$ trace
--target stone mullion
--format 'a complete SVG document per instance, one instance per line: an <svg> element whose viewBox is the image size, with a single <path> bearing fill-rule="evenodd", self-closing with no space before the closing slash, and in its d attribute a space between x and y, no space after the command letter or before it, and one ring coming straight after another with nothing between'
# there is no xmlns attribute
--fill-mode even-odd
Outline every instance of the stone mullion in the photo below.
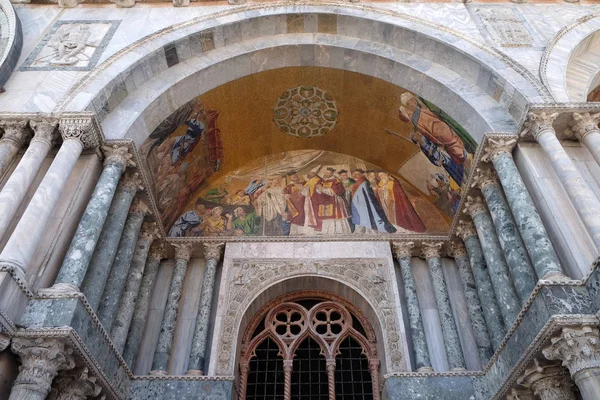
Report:
<svg viewBox="0 0 600 400"><path fill-rule="evenodd" d="M208 334L212 304L213 294L215 284L216 268L222 253L223 243L205 243L204 246L206 265L204 274L199 308L193 336L192 345L188 366L187 375L203 374Z"/></svg>
<svg viewBox="0 0 600 400"><path fill-rule="evenodd" d="M191 244L174 245L176 250L175 259L175 266L170 286L164 313L162 321L157 346L154 354L151 375L166 375L167 373L170 355L173 342L174 331L179 309L179 303L183 288L183 284L191 254L192 249Z"/></svg>
<svg viewBox="0 0 600 400"><path fill-rule="evenodd" d="M120 178L132 156L128 151L128 147L106 146L102 148L106 155L104 167L72 240L53 287L54 289L67 290L78 292L87 272L94 251L100 237L102 228L104 224Z"/></svg>
<svg viewBox="0 0 600 400"><path fill-rule="evenodd" d="M119 305L116 317L111 332L111 338L118 352L122 354L127 337L134 312L143 274L151 244L160 234L156 222L148 223L143 226L131 263L130 269Z"/></svg>
<svg viewBox="0 0 600 400"><path fill-rule="evenodd" d="M15 156L25 143L30 135L27 126L27 120L4 120L0 122L0 127L4 130L4 134L0 142L0 177L5 173Z"/></svg>
<svg viewBox="0 0 600 400"><path fill-rule="evenodd" d="M490 276L506 328L512 326L518 315L521 308L500 244L495 232L491 218L484 205L481 199L477 197L473 198L469 197L466 206L466 210L471 216L475 225L486 262L489 268Z"/></svg>
<svg viewBox="0 0 600 400"><path fill-rule="evenodd" d="M151 248L138 294L135 304L135 311L128 334L123 355L126 363L132 368L137 357L144 330L150 302L151 293L160 264L162 259L166 257L164 243Z"/></svg>
<svg viewBox="0 0 600 400"><path fill-rule="evenodd" d="M293 368L293 360L283 360L284 378L284 400L291 400L291 384ZM248 371L246 371L244 382L244 396L246 391L247 383L247 377L249 370L249 365L248 367ZM246 398L244 397L240 397L240 398Z"/></svg>
<svg viewBox="0 0 600 400"><path fill-rule="evenodd" d="M411 265L411 250L415 244L411 242L393 242L394 253L400 265L400 269L404 285L404 290L409 318L409 323L415 359L415 364L416 370L420 372L427 371L432 371L425 334L414 278Z"/></svg>
<svg viewBox="0 0 600 400"><path fill-rule="evenodd" d="M326 361L326 367L328 379L328 388L329 400L336 400L335 387L335 375L336 363L335 359L329 359L327 360ZM377 389L373 388L373 392Z"/></svg>
<svg viewBox="0 0 600 400"><path fill-rule="evenodd" d="M488 139L489 144L483 158L491 160L500 180L513 216L537 275L539 279L548 279L552 277L564 277L558 258L531 197L521 177L512 157L511 148L517 139L501 140Z"/></svg>
<svg viewBox="0 0 600 400"><path fill-rule="evenodd" d="M423 245L423 255L426 259L428 264L433 286L436 303L438 307L442 330L443 338L447 355L448 362L451 370L464 370L466 366L455 320L453 315L450 301L441 266L440 251L442 243L438 242L431 243L425 242Z"/></svg>
<svg viewBox="0 0 600 400"><path fill-rule="evenodd" d="M132 207L126 222L114 262L110 271L98 311L98 316L101 323L108 332L110 332L115 318L131 264L136 245L138 241L143 221L145 217L150 211L146 204L141 199L136 199Z"/></svg>
<svg viewBox="0 0 600 400"><path fill-rule="evenodd" d="M482 307L483 313L494 349L499 348L504 338L506 331L498 303L494 291L490 276L480 243L475 228L471 222L461 221L457 228L457 234L464 242L469 258L469 262L471 266L476 285L477 291Z"/></svg>

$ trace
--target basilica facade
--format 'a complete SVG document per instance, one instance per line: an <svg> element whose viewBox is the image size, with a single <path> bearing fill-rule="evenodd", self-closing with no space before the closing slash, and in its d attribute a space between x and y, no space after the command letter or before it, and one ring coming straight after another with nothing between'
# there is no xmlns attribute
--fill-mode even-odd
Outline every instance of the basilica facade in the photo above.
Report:
<svg viewBox="0 0 600 400"><path fill-rule="evenodd" d="M270 399L377 400L598 400L600 393L600 7L595 0L434 2L342 1L273 1L0 0L0 400Z"/></svg>

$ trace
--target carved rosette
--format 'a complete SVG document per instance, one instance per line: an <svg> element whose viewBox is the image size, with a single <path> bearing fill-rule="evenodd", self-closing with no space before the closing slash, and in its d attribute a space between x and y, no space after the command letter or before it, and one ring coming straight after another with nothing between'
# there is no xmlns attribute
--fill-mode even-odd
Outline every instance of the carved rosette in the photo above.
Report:
<svg viewBox="0 0 600 400"><path fill-rule="evenodd" d="M493 161L502 154L507 154L512 156L512 150L517 142L517 138L488 138L488 139L481 158L482 161Z"/></svg>
<svg viewBox="0 0 600 400"><path fill-rule="evenodd" d="M591 114L589 113L573 113L572 117L571 126L571 130L575 135L577 139L581 141L585 136L594 131L600 133L600 130L598 126L600 122L600 113Z"/></svg>
<svg viewBox="0 0 600 400"><path fill-rule="evenodd" d="M223 253L224 243L219 243L207 242L203 244L204 254L206 260L214 260L218 261Z"/></svg>
<svg viewBox="0 0 600 400"><path fill-rule="evenodd" d="M552 113L548 113L541 111L543 112L529 112L527 118L525 122L525 128L521 135L521 136L525 136L531 134L537 141L541 134L545 133L549 133L556 134L554 129L553 124L555 120L559 114L558 112Z"/></svg>
<svg viewBox="0 0 600 400"><path fill-rule="evenodd" d="M80 141L85 149L92 149L98 147L99 143L99 136L93 121L92 117L65 117L60 119L59 126L59 131L63 139L63 140L76 139Z"/></svg>
<svg viewBox="0 0 600 400"><path fill-rule="evenodd" d="M148 257L153 259L160 260L167 258L166 247L164 242L159 242L161 243L154 244L150 249Z"/></svg>
<svg viewBox="0 0 600 400"><path fill-rule="evenodd" d="M143 215L144 216L151 214L151 211L147 204L141 199L139 198L135 198L131 207L129 211L130 213Z"/></svg>
<svg viewBox="0 0 600 400"><path fill-rule="evenodd" d="M512 388L509 394L507 395L506 400L536 400L535 396L531 390L529 389L520 389Z"/></svg>
<svg viewBox="0 0 600 400"><path fill-rule="evenodd" d="M482 198L479 196L468 196L466 201L464 205L464 212L474 217L479 214L487 212L487 210Z"/></svg>
<svg viewBox="0 0 600 400"><path fill-rule="evenodd" d="M34 133L32 141L38 141L46 143L49 146L51 146L53 141L56 140L56 129L58 125L58 121L53 119L41 118L30 120L29 124L32 129Z"/></svg>
<svg viewBox="0 0 600 400"><path fill-rule="evenodd" d="M80 367L60 374L58 378L55 379L55 383L48 400L74 400L85 399L89 397L94 397L99 395L102 390L97 377L91 375L87 367Z"/></svg>
<svg viewBox="0 0 600 400"><path fill-rule="evenodd" d="M455 241L457 240L450 242L449 249L449 254L452 258L463 257L467 257L467 252L464 243L461 241Z"/></svg>
<svg viewBox="0 0 600 400"><path fill-rule="evenodd" d="M541 365L537 359L534 359L534 365L530 368L526 369L522 376L518 378L517 383L531 389L534 395L539 397L543 400L575 400L575 396L573 390L574 384L566 370L561 365L556 363L548 365Z"/></svg>
<svg viewBox="0 0 600 400"><path fill-rule="evenodd" d="M598 328L584 325L580 328L563 328L560 336L551 338L551 345L542 350L545 357L550 360L562 360L562 365L568 368L572 376L581 371L592 368L600 368L600 338Z"/></svg>
<svg viewBox="0 0 600 400"><path fill-rule="evenodd" d="M432 258L439 258L441 255L441 251L443 244L443 242L423 242L422 245L422 254L425 259Z"/></svg>
<svg viewBox="0 0 600 400"><path fill-rule="evenodd" d="M473 177L471 187L477 187L482 189L489 185L499 185L499 181L497 176L494 170L489 165L489 168L477 168Z"/></svg>
<svg viewBox="0 0 600 400"><path fill-rule="evenodd" d="M465 240L469 237L473 236L477 236L477 232L475 227L472 221L462 220L460 220L455 230L455 234L464 241Z"/></svg>
<svg viewBox="0 0 600 400"><path fill-rule="evenodd" d="M142 181L140 177L138 172L126 172L121 179L119 184L123 187L123 189L128 191L135 192L143 190Z"/></svg>
<svg viewBox="0 0 600 400"><path fill-rule="evenodd" d="M72 353L72 349L65 346L64 339L43 337L39 338L24 338L18 337L13 339L11 347L12 351L20 357L21 365L19 368L19 374L13 386L13 391L21 389L21 390L32 391L40 393L43 399L50 391L52 382L60 370L68 370L75 367L75 362Z"/></svg>
<svg viewBox="0 0 600 400"><path fill-rule="evenodd" d="M28 121L20 119L9 119L0 121L0 126L4 131L2 138L3 141L8 141L12 143L16 148L21 148L30 137L30 132L27 126Z"/></svg>
<svg viewBox="0 0 600 400"><path fill-rule="evenodd" d="M392 245L394 256L398 259L404 257L412 257L412 251L414 247L414 242L393 242Z"/></svg>
<svg viewBox="0 0 600 400"><path fill-rule="evenodd" d="M182 259L188 261L190 260L193 249L191 243L184 243L182 244L173 244L173 246L175 250L175 260L180 259Z"/></svg>
<svg viewBox="0 0 600 400"><path fill-rule="evenodd" d="M129 147L122 145L107 145L101 147L105 157L104 166L113 165L117 166L122 169L124 169L128 166L131 167L135 167L135 164L132 159L133 155L129 151Z"/></svg>
<svg viewBox="0 0 600 400"><path fill-rule="evenodd" d="M156 239L160 239L160 231L157 222L144 222L141 229L140 236L140 240L144 240L150 243Z"/></svg>

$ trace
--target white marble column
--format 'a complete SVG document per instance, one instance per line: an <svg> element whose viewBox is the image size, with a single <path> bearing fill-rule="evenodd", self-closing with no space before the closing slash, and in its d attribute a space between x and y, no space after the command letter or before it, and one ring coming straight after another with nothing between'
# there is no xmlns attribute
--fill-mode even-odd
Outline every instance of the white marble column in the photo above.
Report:
<svg viewBox="0 0 600 400"><path fill-rule="evenodd" d="M26 151L15 169L11 174L0 193L0 240L4 236L17 210L21 204L27 192L39 170L52 145L53 138L58 122L50 119L37 119L29 121L30 126L34 132L34 136L29 145Z"/></svg>
<svg viewBox="0 0 600 400"><path fill-rule="evenodd" d="M534 359L534 365L524 371L523 375L517 379L518 383L528 388L537 396L542 400L575 400L576 398L573 389L574 385L567 371L560 364L554 363L546 365L541 363L536 359Z"/></svg>
<svg viewBox="0 0 600 400"><path fill-rule="evenodd" d="M589 113L574 113L572 122L571 123L571 129L577 139L586 146L598 164L600 164L600 130L598 126L600 119L600 113L591 114Z"/></svg>
<svg viewBox="0 0 600 400"><path fill-rule="evenodd" d="M574 206L591 236L597 248L600 248L600 201L584 179L556 136L556 133L552 124L559 113L548 114L544 112L534 113L532 112L528 114L527 127L527 132L531 133L543 149L545 153L551 161L552 165Z"/></svg>
<svg viewBox="0 0 600 400"><path fill-rule="evenodd" d="M30 132L27 128L27 120L21 119L9 119L0 121L0 127L5 131L0 140L0 178L6 171L6 170L17 153L25 143L30 136Z"/></svg>

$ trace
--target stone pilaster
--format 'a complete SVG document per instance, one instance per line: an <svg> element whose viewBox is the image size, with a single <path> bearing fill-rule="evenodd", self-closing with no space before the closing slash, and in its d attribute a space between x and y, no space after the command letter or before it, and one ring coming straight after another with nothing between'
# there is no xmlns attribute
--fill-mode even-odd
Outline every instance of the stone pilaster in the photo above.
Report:
<svg viewBox="0 0 600 400"><path fill-rule="evenodd" d="M124 348L131 321L135 310L135 304L140 287L143 274L151 244L156 239L160 238L160 232L156 222L147 222L142 226L142 230L132 259L129 273L121 299L115 321L112 328L111 335L113 342L119 353L122 353Z"/></svg>
<svg viewBox="0 0 600 400"><path fill-rule="evenodd" d="M154 356L151 375L166 375L168 369L169 359L171 351L174 331L178 313L180 297L182 292L184 279L186 274L188 264L191 257L192 249L192 245L187 243L174 245L175 249L175 266L170 286L160 331L157 345Z"/></svg>
<svg viewBox="0 0 600 400"><path fill-rule="evenodd" d="M480 242L486 262L488 266L492 283L504 322L507 327L511 326L516 319L520 309L520 304L502 251L497 237L494 228L491 218L480 197L470 197L469 195L465 204L465 212L471 216L477 231Z"/></svg>
<svg viewBox="0 0 600 400"><path fill-rule="evenodd" d="M22 203L25 196L40 168L51 147L58 121L47 119L30 120L30 126L34 132L34 136L29 145L26 151L15 169L11 174L0 193L0 239L4 236L17 210Z"/></svg>
<svg viewBox="0 0 600 400"><path fill-rule="evenodd" d="M498 179L491 169L482 170L478 169L474 178L474 186L478 186L481 190L483 194L495 228L499 243L504 253L505 259L509 267L515 288L521 305L525 303L531 294L536 284L537 280L535 273L528 256L523 242L519 234L510 209L503 195Z"/></svg>
<svg viewBox="0 0 600 400"><path fill-rule="evenodd" d="M27 126L28 121L24 119L9 119L0 121L0 127L5 132L0 140L0 177L4 174L16 154L23 146L30 136L30 132Z"/></svg>
<svg viewBox="0 0 600 400"><path fill-rule="evenodd" d="M597 248L600 248L600 201L580 173L570 157L566 152L557 138L552 124L558 113L549 114L542 112L537 113L529 112L526 125L527 133L532 134L550 160L552 165L574 206L591 236Z"/></svg>
<svg viewBox="0 0 600 400"><path fill-rule="evenodd" d="M216 268L221 257L224 245L223 243L204 243L205 269L203 280L201 297L192 343L192 347L189 360L187 375L203 375L208 333L210 326L210 318L215 282Z"/></svg>
<svg viewBox="0 0 600 400"><path fill-rule="evenodd" d="M105 329L110 332L117 312L120 301L126 282L136 245L139 237L142 224L146 215L150 214L150 210L146 204L142 200L138 198L134 202L131 208L121 237L116 255L105 286L101 302L98 309L98 316Z"/></svg>
<svg viewBox="0 0 600 400"><path fill-rule="evenodd" d="M586 146L598 164L600 164L600 130L598 127L600 120L600 113L591 114L589 113L573 113L571 124L571 129L577 139Z"/></svg>
<svg viewBox="0 0 600 400"><path fill-rule="evenodd" d="M474 338L477 346L480 359L483 365L487 363L493 354L493 350L491 341L487 326L484 318L471 267L467 254L467 250L462 242L453 241L450 246L450 255L454 258L460 277L467 305L470 320L473 327Z"/></svg>
<svg viewBox="0 0 600 400"><path fill-rule="evenodd" d="M541 365L536 358L534 364L531 368L525 370L524 374L518 379L518 383L532 390L533 394L543 400L576 400L573 390L573 383L569 376L568 372L559 364Z"/></svg>
<svg viewBox="0 0 600 400"><path fill-rule="evenodd" d="M102 386L99 383L97 378L91 374L87 367L80 367L59 374L55 381L48 400L85 400L89 397L94 397L99 395L102 390Z"/></svg>
<svg viewBox="0 0 600 400"><path fill-rule="evenodd" d="M562 365L567 367L575 383L578 387L583 400L591 400L600 398L600 337L598 328L584 325L578 328L563 328L559 336L551 338L551 345L547 347L542 351L545 357L550 360L558 360L562 361Z"/></svg>
<svg viewBox="0 0 600 400"><path fill-rule="evenodd" d="M108 266L112 266L114 261L130 208L137 192L142 189L141 180L137 172L126 172L118 186L110 208L101 234L93 254L92 259L85 278L82 285L82 291L85 295L92 308L97 312L110 271Z"/></svg>
<svg viewBox="0 0 600 400"><path fill-rule="evenodd" d="M393 252L400 266L400 269L403 280L405 297L409 319L409 324L415 360L415 368L417 372L433 371L431 365L419 303L411 264L412 250L414 246L414 242L393 242Z"/></svg>
<svg viewBox="0 0 600 400"><path fill-rule="evenodd" d="M517 226L534 268L539 279L565 278L564 277L558 258L531 197L521 177L512 157L512 147L516 144L516 139L489 139L482 160L491 160L498 175Z"/></svg>
<svg viewBox="0 0 600 400"><path fill-rule="evenodd" d="M36 338L22 338L18 337L13 339L11 347L13 352L19 356L21 363L18 376L13 385L9 400L45 400L51 389L51 385L53 380L61 370L68 370L75 367L75 362L72 355L72 350L66 347L62 339L46 337Z"/></svg>
<svg viewBox="0 0 600 400"><path fill-rule="evenodd" d="M465 244L476 285L484 316L494 349L498 348L502 342L506 332L499 306L496 298L488 269L478 237L476 230L472 222L462 221L458 225L456 231L456 235L462 239Z"/></svg>
<svg viewBox="0 0 600 400"><path fill-rule="evenodd" d="M132 320L124 350L123 357L132 370L134 365L142 338L148 312L150 301L150 297L158 270L162 259L166 258L165 243L161 243L152 246L148 255L147 262L135 306L135 312Z"/></svg>
<svg viewBox="0 0 600 400"><path fill-rule="evenodd" d="M126 146L104 146L103 150L105 154L104 167L72 240L52 289L78 292L88 269L95 248L97 244L119 181L127 166L135 166L131 160L132 156Z"/></svg>
<svg viewBox="0 0 600 400"><path fill-rule="evenodd" d="M444 341L448 362L451 370L464 370L466 367L455 320L453 315L449 296L445 282L441 265L440 252L443 242L424 242L422 248L423 256L427 261L432 281L436 303L438 307Z"/></svg>

